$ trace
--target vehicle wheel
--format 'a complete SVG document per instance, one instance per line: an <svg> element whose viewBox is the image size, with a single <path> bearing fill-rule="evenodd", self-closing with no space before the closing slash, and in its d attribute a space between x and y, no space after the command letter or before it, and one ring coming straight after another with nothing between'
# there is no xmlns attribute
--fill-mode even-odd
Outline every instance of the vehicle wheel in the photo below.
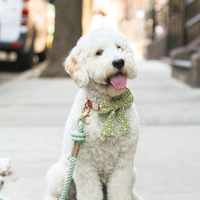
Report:
<svg viewBox="0 0 200 200"><path fill-rule="evenodd" d="M35 33L35 31L33 35L32 38L33 36L32 43L30 49L28 53L19 53L18 56L19 70L22 71L29 69L33 66L33 63L34 49Z"/></svg>
<svg viewBox="0 0 200 200"><path fill-rule="evenodd" d="M47 50L46 49L42 52L37 54L39 58L39 62L43 62L42 61L46 60L46 56Z"/></svg>
<svg viewBox="0 0 200 200"><path fill-rule="evenodd" d="M21 71L26 70L31 68L33 64L33 52L32 49L29 53L25 54L19 54L18 57L18 69Z"/></svg>

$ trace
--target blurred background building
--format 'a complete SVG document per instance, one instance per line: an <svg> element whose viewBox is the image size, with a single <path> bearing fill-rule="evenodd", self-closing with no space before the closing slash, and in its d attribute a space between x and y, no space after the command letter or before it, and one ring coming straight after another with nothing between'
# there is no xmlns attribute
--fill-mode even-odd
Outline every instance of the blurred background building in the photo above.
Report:
<svg viewBox="0 0 200 200"><path fill-rule="evenodd" d="M153 1L149 2L149 7L146 12L146 37L150 40L147 46L144 56L148 59L159 59L161 58L169 63L172 67L172 76L181 80L185 82L194 87L200 87L200 75L199 71L200 67L200 0L170 0L168 1Z"/></svg>

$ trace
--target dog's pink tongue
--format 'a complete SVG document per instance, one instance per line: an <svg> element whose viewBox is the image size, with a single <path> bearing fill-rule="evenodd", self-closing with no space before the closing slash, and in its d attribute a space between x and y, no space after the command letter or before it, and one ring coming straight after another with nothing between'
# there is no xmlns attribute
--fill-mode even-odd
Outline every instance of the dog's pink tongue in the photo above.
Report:
<svg viewBox="0 0 200 200"><path fill-rule="evenodd" d="M111 84L118 90L120 90L126 87L127 81L127 79L121 74L117 74L113 76L110 78L110 80Z"/></svg>

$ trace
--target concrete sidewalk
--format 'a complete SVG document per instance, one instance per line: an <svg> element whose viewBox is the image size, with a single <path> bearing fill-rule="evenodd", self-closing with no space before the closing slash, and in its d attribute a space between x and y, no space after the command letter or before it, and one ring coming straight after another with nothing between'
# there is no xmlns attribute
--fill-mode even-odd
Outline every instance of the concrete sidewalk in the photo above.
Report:
<svg viewBox="0 0 200 200"><path fill-rule="evenodd" d="M137 79L129 82L128 86L131 90L135 98L135 103L140 115L141 125L141 134L135 163L138 171L138 179L136 185L137 192L147 200L200 200L200 144L200 89L194 89L175 80L170 77L170 67L159 61L138 61L139 74ZM17 80L4 84L0 86L0 157L5 156L11 157L12 161L12 175L5 177L5 183L0 193L12 200L42 200L44 195L45 187L45 174L49 167L58 160L61 152L62 137L65 123L74 98L78 89L71 79L40 79L37 78L28 80Z"/></svg>

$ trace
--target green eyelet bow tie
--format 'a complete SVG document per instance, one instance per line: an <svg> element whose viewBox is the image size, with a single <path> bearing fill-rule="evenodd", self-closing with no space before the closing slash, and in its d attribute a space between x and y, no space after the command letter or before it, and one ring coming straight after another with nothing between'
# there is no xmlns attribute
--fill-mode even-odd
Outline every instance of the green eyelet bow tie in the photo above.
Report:
<svg viewBox="0 0 200 200"><path fill-rule="evenodd" d="M131 128L125 115L124 109L130 107L133 103L134 98L129 89L127 88L125 93L123 94L119 100L111 101L109 102L104 100L100 100L100 110L98 114L101 116L107 115L101 130L101 134L105 136L116 136L116 116L117 114L117 118L120 129L120 131L122 134L126 134L130 132L131 130Z"/></svg>

